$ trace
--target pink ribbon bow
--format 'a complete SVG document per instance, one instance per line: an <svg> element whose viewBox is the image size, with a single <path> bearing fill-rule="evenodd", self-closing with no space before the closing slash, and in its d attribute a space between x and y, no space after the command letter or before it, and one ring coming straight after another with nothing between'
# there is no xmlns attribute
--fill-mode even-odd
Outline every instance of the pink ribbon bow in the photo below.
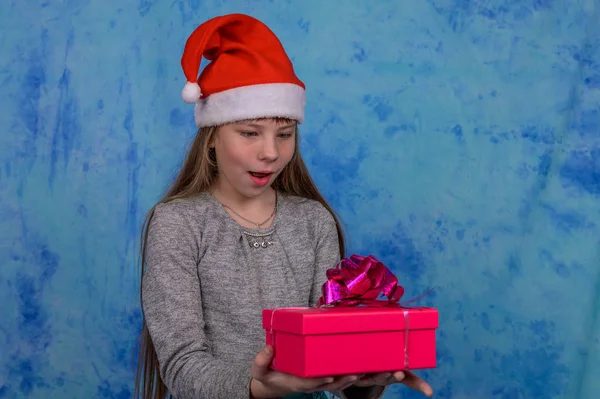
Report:
<svg viewBox="0 0 600 399"><path fill-rule="evenodd" d="M319 306L355 306L359 305L390 306L397 306L400 299L404 293L404 288L398 284L398 278L381 262L372 255L366 256L353 255L342 260L334 268L327 270L328 281L322 285L322 296L319 300ZM385 295L387 300L378 299L381 295Z"/></svg>

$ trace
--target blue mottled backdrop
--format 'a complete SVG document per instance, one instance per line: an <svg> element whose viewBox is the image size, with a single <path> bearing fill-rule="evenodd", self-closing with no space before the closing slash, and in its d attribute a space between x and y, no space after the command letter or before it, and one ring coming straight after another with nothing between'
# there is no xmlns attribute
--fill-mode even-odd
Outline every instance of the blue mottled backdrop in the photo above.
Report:
<svg viewBox="0 0 600 399"><path fill-rule="evenodd" d="M245 12L264 20L280 36L308 87L307 123L301 127L303 151L318 183L346 221L352 252L375 253L398 273L411 297L433 284L438 290L426 302L440 308L439 368L423 372L441 398L599 399L600 395L600 3L595 0L504 0L354 1L216 1L143 0L128 2L91 0L31 1L3 0L0 11L0 398L129 398L133 389L132 353L141 322L137 288L139 283L138 234L143 218L172 177L194 132L192 109L179 98L185 80L178 64L184 42L196 25L213 16L231 12ZM419 397L396 386L385 397Z"/></svg>

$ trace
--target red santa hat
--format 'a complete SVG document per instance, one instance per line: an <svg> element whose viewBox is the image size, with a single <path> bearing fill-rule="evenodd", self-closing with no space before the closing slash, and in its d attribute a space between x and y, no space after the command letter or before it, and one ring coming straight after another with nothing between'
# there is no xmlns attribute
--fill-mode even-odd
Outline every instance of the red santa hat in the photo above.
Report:
<svg viewBox="0 0 600 399"><path fill-rule="evenodd" d="M293 66L278 38L266 25L252 17L240 14L230 14L211 19L197 27L187 40L181 62L187 82L182 91L182 97L186 102L195 104L195 119L197 127L214 126L236 121L266 117L282 117L296 120L301 124L304 118L305 94L305 87L295 74ZM202 57L210 61L198 77Z"/></svg>

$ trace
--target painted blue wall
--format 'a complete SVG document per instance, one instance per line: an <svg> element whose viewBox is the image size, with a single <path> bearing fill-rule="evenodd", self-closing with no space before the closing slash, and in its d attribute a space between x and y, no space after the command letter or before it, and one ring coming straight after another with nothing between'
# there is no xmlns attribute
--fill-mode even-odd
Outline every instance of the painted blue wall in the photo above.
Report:
<svg viewBox="0 0 600 399"><path fill-rule="evenodd" d="M421 373L430 380L440 398L597 399L600 395L600 249L600 27L600 1L535 0L474 2L454 0L355 2L327 1L278 2L215 1L61 1L32 2L12 0L0 2L0 381L0 398L128 398L132 389L132 352L141 322L138 301L138 233L143 217L170 180L194 131L192 109L179 99L184 80L179 61L184 41L196 25L213 16L230 12L245 12L264 20L281 38L308 87L307 123L301 128L304 152L315 178L347 223L352 252L376 254L398 274L410 297L434 284L437 293L424 302L440 308L439 368ZM397 397L405 389L393 388L386 397Z"/></svg>

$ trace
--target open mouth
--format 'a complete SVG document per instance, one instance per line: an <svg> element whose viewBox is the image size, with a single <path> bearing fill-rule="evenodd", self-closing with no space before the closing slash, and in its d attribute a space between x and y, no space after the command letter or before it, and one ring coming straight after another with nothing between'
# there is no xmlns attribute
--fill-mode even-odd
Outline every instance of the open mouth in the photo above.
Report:
<svg viewBox="0 0 600 399"><path fill-rule="evenodd" d="M272 175L272 173L264 173L252 172L248 172L253 176L259 178L263 178L268 177Z"/></svg>
<svg viewBox="0 0 600 399"><path fill-rule="evenodd" d="M272 172L248 172L253 183L258 186L266 186L271 180L271 178L273 174Z"/></svg>

